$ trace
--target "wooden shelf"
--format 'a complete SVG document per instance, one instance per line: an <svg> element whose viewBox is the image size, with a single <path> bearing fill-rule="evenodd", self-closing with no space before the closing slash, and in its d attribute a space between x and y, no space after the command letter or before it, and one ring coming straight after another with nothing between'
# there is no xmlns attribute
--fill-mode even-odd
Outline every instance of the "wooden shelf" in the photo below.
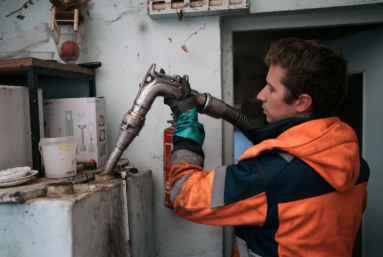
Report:
<svg viewBox="0 0 383 257"><path fill-rule="evenodd" d="M44 68L60 70L64 71L80 73L93 76L95 75L95 70L74 65L70 65L58 63L54 61L50 61L33 58L26 58L24 59L8 60L4 61L0 61L0 77L8 76L23 75L27 75L27 67L30 66L40 67Z"/></svg>
<svg viewBox="0 0 383 257"><path fill-rule="evenodd" d="M12 80L26 80L29 91L29 99L31 131L32 153L33 169L39 171L39 176L41 176L41 155L38 149L38 144L40 140L40 122L39 117L38 94L39 82L40 78L49 77L53 77L57 79L78 79L88 81L89 89L89 97L96 97L95 72L94 70L74 65L61 64L54 61L50 61L33 58L26 58L23 59L0 61L0 85L12 85Z"/></svg>

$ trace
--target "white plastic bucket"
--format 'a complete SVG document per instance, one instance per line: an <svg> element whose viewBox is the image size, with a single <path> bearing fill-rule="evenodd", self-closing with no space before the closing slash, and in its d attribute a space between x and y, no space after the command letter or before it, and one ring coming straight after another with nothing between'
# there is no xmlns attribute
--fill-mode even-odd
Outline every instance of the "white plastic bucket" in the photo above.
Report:
<svg viewBox="0 0 383 257"><path fill-rule="evenodd" d="M45 173L47 178L57 178L70 177L76 175L77 173L76 156L78 152L78 139L73 136L68 137L48 138L41 138L39 145L39 149L44 158Z"/></svg>

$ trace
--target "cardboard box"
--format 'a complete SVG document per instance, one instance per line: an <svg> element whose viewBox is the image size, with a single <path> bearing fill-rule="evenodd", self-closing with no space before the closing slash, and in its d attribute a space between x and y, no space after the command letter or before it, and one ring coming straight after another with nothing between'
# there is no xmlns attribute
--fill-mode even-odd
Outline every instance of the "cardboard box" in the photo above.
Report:
<svg viewBox="0 0 383 257"><path fill-rule="evenodd" d="M30 121L29 98L28 88L20 86L7 86L0 85L0 118L1 122L0 129L0 145L2 146L0 149L0 170L23 166L33 167L32 155L31 132ZM43 135L43 106L42 89L38 88L38 99L40 127L40 135Z"/></svg>
<svg viewBox="0 0 383 257"><path fill-rule="evenodd" d="M76 136L79 140L79 152L77 156L77 161L84 161L82 162L95 161L99 167L106 162L108 156L107 141L106 114L106 99L93 97L91 98L78 98L56 99L44 99L43 103L44 123L44 137L55 137Z"/></svg>

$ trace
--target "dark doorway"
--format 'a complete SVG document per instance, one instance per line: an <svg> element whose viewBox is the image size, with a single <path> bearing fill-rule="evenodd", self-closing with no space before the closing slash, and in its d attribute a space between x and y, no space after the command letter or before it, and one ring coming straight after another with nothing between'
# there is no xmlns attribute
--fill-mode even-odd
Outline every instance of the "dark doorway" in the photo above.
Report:
<svg viewBox="0 0 383 257"><path fill-rule="evenodd" d="M362 154L362 143L363 115L363 73L358 73L349 75L348 94L344 101L337 111L336 114L340 119L351 126L355 130L358 140L359 147L361 156ZM362 237L361 233L362 227L361 223L354 245L353 252L353 257L362 257Z"/></svg>
<svg viewBox="0 0 383 257"><path fill-rule="evenodd" d="M344 101L335 114L337 116L343 121L351 126L355 130L358 140L360 152L362 155L362 142L363 108L363 73L358 73L356 74L352 74L348 76L348 91L347 96Z"/></svg>

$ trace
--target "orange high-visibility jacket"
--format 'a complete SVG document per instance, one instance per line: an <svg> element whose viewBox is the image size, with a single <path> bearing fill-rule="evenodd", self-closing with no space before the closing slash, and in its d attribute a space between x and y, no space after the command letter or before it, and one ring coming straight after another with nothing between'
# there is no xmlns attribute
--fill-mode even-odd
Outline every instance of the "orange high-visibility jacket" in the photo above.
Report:
<svg viewBox="0 0 383 257"><path fill-rule="evenodd" d="M362 214L366 206L366 189L369 172L368 166L359 155L357 138L352 128L335 117L315 120L292 118L269 125L261 130L254 129L249 132L264 134L268 138L248 149L240 158L238 164L218 167L210 172L203 170L203 154L183 142L176 146L172 156L171 185L171 197L176 214L185 219L202 224L225 226L235 226L235 238L232 256L311 256L351 256L354 241L360 225Z"/></svg>

